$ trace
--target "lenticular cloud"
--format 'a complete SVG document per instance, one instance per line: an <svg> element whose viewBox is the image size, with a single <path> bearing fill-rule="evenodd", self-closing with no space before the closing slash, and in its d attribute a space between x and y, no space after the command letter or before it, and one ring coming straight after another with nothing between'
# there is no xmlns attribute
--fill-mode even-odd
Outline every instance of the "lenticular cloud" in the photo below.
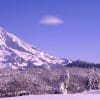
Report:
<svg viewBox="0 0 100 100"><path fill-rule="evenodd" d="M47 16L43 17L40 21L40 25L41 24L54 25L63 24L65 22L63 20L57 17L53 16Z"/></svg>

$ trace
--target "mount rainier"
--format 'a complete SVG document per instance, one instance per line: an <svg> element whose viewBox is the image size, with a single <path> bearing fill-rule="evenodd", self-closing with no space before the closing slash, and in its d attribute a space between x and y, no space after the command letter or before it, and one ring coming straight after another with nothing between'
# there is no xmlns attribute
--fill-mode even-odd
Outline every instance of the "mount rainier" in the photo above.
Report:
<svg viewBox="0 0 100 100"><path fill-rule="evenodd" d="M18 96L21 95L33 94L37 95L42 94L63 94L70 93L68 94L75 93L80 93L84 91L88 91L92 89L95 90L100 89L100 64L97 64L85 62L80 60L72 61L65 59L59 58L52 56L49 55L37 49L21 40L14 35L6 31L5 29L1 28L0 29L0 97ZM25 93L27 94L22 94Z"/></svg>
<svg viewBox="0 0 100 100"><path fill-rule="evenodd" d="M0 68L2 68L9 67L13 69L17 69L21 68L21 69L29 67L38 66L43 66L47 68L52 66L61 65L65 63L66 61L66 63L70 63L70 61L68 60L66 60L52 56L49 55L35 48L31 45L30 45L27 43L26 43L18 38L14 35L6 31L4 28L0 27Z"/></svg>

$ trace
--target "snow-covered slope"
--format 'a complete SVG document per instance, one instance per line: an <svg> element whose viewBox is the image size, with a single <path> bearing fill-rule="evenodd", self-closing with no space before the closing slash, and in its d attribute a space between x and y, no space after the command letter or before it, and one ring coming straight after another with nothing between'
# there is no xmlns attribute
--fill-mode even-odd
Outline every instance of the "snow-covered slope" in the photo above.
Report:
<svg viewBox="0 0 100 100"><path fill-rule="evenodd" d="M49 55L41 51L26 43L21 40L14 35L8 32L4 29L1 26L0 28L0 68L9 67L13 69L22 68L36 66L44 66L49 67L57 64L61 64L65 62L64 61L63 59L52 56ZM68 62L69 64L69 61Z"/></svg>

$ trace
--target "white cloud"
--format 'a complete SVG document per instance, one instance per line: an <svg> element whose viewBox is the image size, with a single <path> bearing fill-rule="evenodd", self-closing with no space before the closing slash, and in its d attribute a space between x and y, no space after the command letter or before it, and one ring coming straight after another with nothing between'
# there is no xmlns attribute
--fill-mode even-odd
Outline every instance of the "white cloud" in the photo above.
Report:
<svg viewBox="0 0 100 100"><path fill-rule="evenodd" d="M65 22L63 20L55 16L44 16L40 21L39 23L42 24L50 25L54 25L63 24Z"/></svg>

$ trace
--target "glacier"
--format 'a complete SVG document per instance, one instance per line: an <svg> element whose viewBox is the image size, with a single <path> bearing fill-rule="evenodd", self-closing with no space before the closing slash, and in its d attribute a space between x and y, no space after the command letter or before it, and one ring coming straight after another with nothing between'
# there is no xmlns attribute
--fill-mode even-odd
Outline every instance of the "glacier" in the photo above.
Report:
<svg viewBox="0 0 100 100"><path fill-rule="evenodd" d="M40 50L39 50L31 45L23 41L14 35L6 31L4 28L0 27L0 68L3 68L8 67L14 69L22 69L35 66L44 66L46 68L50 68L51 66L62 65L65 63L65 60L62 59L57 57L52 56ZM67 60L67 63L71 63L71 61L69 60Z"/></svg>

